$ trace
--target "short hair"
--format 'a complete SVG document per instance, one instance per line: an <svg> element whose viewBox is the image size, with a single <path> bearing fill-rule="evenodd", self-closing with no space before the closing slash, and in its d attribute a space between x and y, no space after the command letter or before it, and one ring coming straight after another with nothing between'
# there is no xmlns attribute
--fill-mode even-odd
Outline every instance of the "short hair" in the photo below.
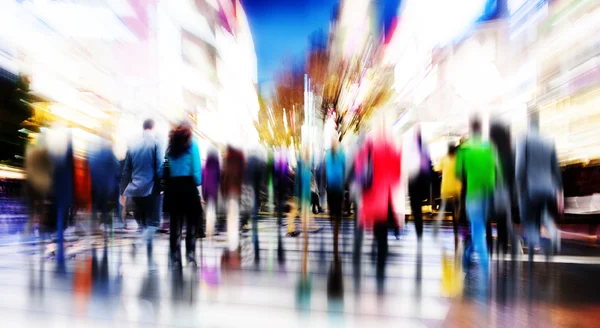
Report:
<svg viewBox="0 0 600 328"><path fill-rule="evenodd" d="M154 120L150 119L146 119L143 123L143 129L146 130L150 130L154 128Z"/></svg>
<svg viewBox="0 0 600 328"><path fill-rule="evenodd" d="M482 131L482 125L481 121L479 117L473 117L471 120L470 125L471 131L474 133L481 133Z"/></svg>

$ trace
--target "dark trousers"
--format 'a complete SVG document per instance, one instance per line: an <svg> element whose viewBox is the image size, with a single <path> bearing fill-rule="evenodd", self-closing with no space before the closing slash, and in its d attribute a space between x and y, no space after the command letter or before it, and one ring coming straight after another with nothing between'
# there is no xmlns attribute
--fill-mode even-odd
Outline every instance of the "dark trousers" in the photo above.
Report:
<svg viewBox="0 0 600 328"><path fill-rule="evenodd" d="M184 220L186 223L186 236L185 240L186 244L186 253L188 260L195 260L196 238L196 233L198 228L199 218L193 213L187 213L183 214L179 213L180 214L171 214L170 219L170 249L171 255L174 260L181 260L181 237Z"/></svg>
<svg viewBox="0 0 600 328"><path fill-rule="evenodd" d="M384 287L385 273L385 268L388 252L388 242L387 238L388 224L387 222L378 222L374 224L374 235L377 246L376 274L378 292L382 292Z"/></svg>
<svg viewBox="0 0 600 328"><path fill-rule="evenodd" d="M159 225L158 211L160 206L159 199L160 195L151 195L144 197L133 197L133 201L136 207L135 216L136 221L140 224L143 230L143 233L155 233L153 229L157 229ZM153 246L152 242L152 238L148 235L147 246L147 254L149 263L152 262L152 250Z"/></svg>
<svg viewBox="0 0 600 328"><path fill-rule="evenodd" d="M255 185L254 188L254 200L252 216L252 238L254 249L255 255L255 259L257 262L260 258L259 238L258 235L258 223L259 211L261 203L260 192L260 188Z"/></svg>
<svg viewBox="0 0 600 328"><path fill-rule="evenodd" d="M340 260L339 259L339 236L342 217L342 209L344 198L343 190L329 189L327 190L328 200L328 204L330 215L333 225L333 232L334 256L336 261Z"/></svg>
<svg viewBox="0 0 600 328"><path fill-rule="evenodd" d="M422 212L423 200L428 197L429 187L429 182L427 176L423 174L418 174L420 175L413 179L409 183L409 189L410 203L412 215L415 223L416 232L419 239L422 237L423 227L423 216Z"/></svg>
<svg viewBox="0 0 600 328"><path fill-rule="evenodd" d="M277 205L276 203L277 211L277 255L279 263L283 263L285 259L285 251L283 245L281 229L284 212L285 204L286 206L287 194L286 189L282 188L278 188L277 196Z"/></svg>
<svg viewBox="0 0 600 328"><path fill-rule="evenodd" d="M136 207L135 216L136 221L140 224L143 229L149 226L154 227L158 227L160 220L158 216L159 205L159 195L151 195L143 197L133 197L133 201Z"/></svg>
<svg viewBox="0 0 600 328"><path fill-rule="evenodd" d="M497 240L496 251L499 255L502 251L502 253L506 254L508 247L508 240L507 213L493 213L493 217L496 222L497 234ZM489 252L493 254L493 239L491 219L487 221L486 228L486 240Z"/></svg>

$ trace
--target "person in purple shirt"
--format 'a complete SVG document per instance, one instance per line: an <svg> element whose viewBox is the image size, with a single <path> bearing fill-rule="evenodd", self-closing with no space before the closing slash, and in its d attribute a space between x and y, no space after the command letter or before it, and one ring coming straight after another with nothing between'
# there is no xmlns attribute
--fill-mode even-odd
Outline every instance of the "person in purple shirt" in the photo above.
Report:
<svg viewBox="0 0 600 328"><path fill-rule="evenodd" d="M203 198L206 203L206 235L210 237L214 236L214 227L216 219L217 200L218 200L220 181L221 178L220 173L220 157L218 152L215 148L208 150L208 153L203 172L203 177L202 192Z"/></svg>

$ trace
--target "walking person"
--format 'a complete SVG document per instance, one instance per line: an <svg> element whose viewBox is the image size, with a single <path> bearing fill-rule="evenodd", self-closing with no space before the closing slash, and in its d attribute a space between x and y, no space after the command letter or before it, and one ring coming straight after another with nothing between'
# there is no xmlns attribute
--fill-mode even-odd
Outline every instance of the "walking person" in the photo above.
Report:
<svg viewBox="0 0 600 328"><path fill-rule="evenodd" d="M415 131L415 152L414 154L416 163L418 163L418 168L409 174L409 183L408 187L410 199L411 210L416 230L417 237L420 242L422 237L423 227L423 214L422 212L423 200L429 198L430 189L431 167L431 161L427 150L423 142L420 130Z"/></svg>
<svg viewBox="0 0 600 328"><path fill-rule="evenodd" d="M333 137L331 149L326 154L325 163L326 161L326 175L328 202L328 207L330 214L331 221L333 225L333 233L334 259L331 273L330 274L330 281L333 283L329 285L328 293L333 296L340 297L343 291L342 278L342 268L339 253L339 239L342 216L342 208L344 201L344 197L346 166L346 159L343 150L339 147L337 135Z"/></svg>
<svg viewBox="0 0 600 328"><path fill-rule="evenodd" d="M53 170L51 193L50 197L54 208L52 212L53 220L53 224L50 224L57 229L56 247L57 271L64 273L66 269L65 260L64 233L69 215L69 210L73 208L75 197L74 193L75 187L75 174L72 137L71 133L65 125L61 123L57 123L53 128L48 131L46 142L52 162Z"/></svg>
<svg viewBox="0 0 600 328"><path fill-rule="evenodd" d="M153 268L152 253L152 240L154 235L160 224L160 215L159 211L160 201L160 178L162 177L163 165L163 153L154 132L154 120L148 119L143 122L143 131L142 138L130 147L127 152L121 180L121 186L122 194L127 197L131 197L136 207L135 213L136 219L142 226L142 241L146 243L149 267Z"/></svg>
<svg viewBox="0 0 600 328"><path fill-rule="evenodd" d="M458 240L458 217L460 214L460 198L462 189L462 185L460 181L456 176L456 158L457 146L452 143L448 144L448 151L446 156L441 159L439 167L442 173L442 178L440 194L441 196L441 205L438 212L434 233L437 234L440 225L445 215L447 203L451 203L453 212L452 213L453 226L455 241L455 245Z"/></svg>
<svg viewBox="0 0 600 328"><path fill-rule="evenodd" d="M543 224L550 235L553 249L547 249L548 256L552 251L558 251L560 247L560 237L554 221L563 211L563 189L561 172L556 153L553 143L540 136L538 117L534 116L530 119L528 133L518 145L516 155L516 184L520 202L521 216L526 228L529 262L532 264L534 249L539 247L540 229Z"/></svg>
<svg viewBox="0 0 600 328"><path fill-rule="evenodd" d="M273 163L273 182L276 201L277 223L278 227L277 240L277 254L279 263L283 263L285 253L283 247L281 228L283 224L283 219L291 181L289 177L289 166L287 156L284 149L280 149L275 155Z"/></svg>
<svg viewBox="0 0 600 328"><path fill-rule="evenodd" d="M113 151L111 142L109 140L110 136L105 134L98 148L90 154L89 158L90 176L91 176L92 212L93 222L97 219L95 226L96 227L103 223L105 240L107 236L108 228L112 226L112 220L110 213L117 203L117 180L120 175L120 165Z"/></svg>
<svg viewBox="0 0 600 328"><path fill-rule="evenodd" d="M198 187L202 184L202 172L199 146L193 138L190 125L185 122L170 131L168 147L166 154L169 167L169 175L166 179L166 185L164 199L164 211L170 213L170 256L174 268L179 268L181 264L181 238L183 222L186 221L186 236L185 243L187 263L195 267L196 263L195 251L198 227L201 223L202 211Z"/></svg>
<svg viewBox="0 0 600 328"><path fill-rule="evenodd" d="M261 195L266 178L266 160L260 149L257 147L252 150L248 159L247 170L247 181L253 190L254 196L252 214L252 238L254 249L254 257L257 264L260 260L260 252L258 234L258 226L259 212L261 204Z"/></svg>
<svg viewBox="0 0 600 328"><path fill-rule="evenodd" d="M212 238L215 233L215 224L217 216L217 202L219 194L219 189L221 177L220 160L220 156L218 150L215 148L210 148L208 153L203 170L202 196L206 204L206 236Z"/></svg>
<svg viewBox="0 0 600 328"><path fill-rule="evenodd" d="M513 220L512 212L515 196L515 160L509 127L499 122L492 122L490 129L490 139L496 150L502 172L501 177L497 177L497 182L496 189L494 193L494 206L492 215L496 222L497 232L497 245L496 249L498 254L506 254L508 250L509 240L514 254L519 251L519 243L514 232L512 218ZM488 240L488 247L492 247L491 220L489 220L487 232Z"/></svg>
<svg viewBox="0 0 600 328"><path fill-rule="evenodd" d="M378 293L384 293L385 268L388 252L388 227L390 219L397 222L396 212L393 207L393 192L400 182L401 172L401 154L396 148L390 136L386 134L385 121L383 117L380 123L382 127L380 132L372 139L366 141L364 146L357 154L355 169L361 182L362 188L359 212L359 229L373 231L377 248L376 270L377 286ZM355 254L361 251L361 245L355 248Z"/></svg>
<svg viewBox="0 0 600 328"><path fill-rule="evenodd" d="M228 249L229 253L233 253L239 256L239 232L240 212L239 208L240 204L241 191L245 168L245 158L243 152L229 145L227 151L224 162L222 189L223 193L227 200L227 217Z"/></svg>
<svg viewBox="0 0 600 328"><path fill-rule="evenodd" d="M488 264L488 253L485 236L486 232L485 227L488 219L489 207L496 184L497 174L501 174L495 152L493 146L488 142L483 141L481 121L477 118L473 118L470 124L471 134L471 138L461 145L457 153L456 162L456 175L463 181L466 186L466 212L471 225L472 245L474 251L478 256L480 265L487 274Z"/></svg>

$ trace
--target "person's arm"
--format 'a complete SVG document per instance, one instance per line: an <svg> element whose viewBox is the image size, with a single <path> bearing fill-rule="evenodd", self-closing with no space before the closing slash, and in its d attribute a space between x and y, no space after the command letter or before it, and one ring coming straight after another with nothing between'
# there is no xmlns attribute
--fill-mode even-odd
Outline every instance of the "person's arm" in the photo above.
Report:
<svg viewBox="0 0 600 328"><path fill-rule="evenodd" d="M464 183L465 182L464 161L464 150L460 148L459 149L456 154L456 156L455 173L457 178Z"/></svg>
<svg viewBox="0 0 600 328"><path fill-rule="evenodd" d="M165 153L163 147L159 144L158 140L156 143L155 150L155 162L156 160L155 166L156 168L155 177L162 177L163 175L164 163Z"/></svg>
<svg viewBox="0 0 600 328"><path fill-rule="evenodd" d="M131 156L129 152L130 151L127 151L122 173L121 176L120 189L120 193L122 196L127 186L131 180L132 169L132 165Z"/></svg>
<svg viewBox="0 0 600 328"><path fill-rule="evenodd" d="M198 146L194 141L192 144L192 171L196 185L197 186L203 185L202 184L202 169L201 164L200 151Z"/></svg>
<svg viewBox="0 0 600 328"><path fill-rule="evenodd" d="M523 191L523 187L525 174L525 159L524 152L525 142L520 142L522 143L518 143L515 152L515 184L517 192L519 193Z"/></svg>
<svg viewBox="0 0 600 328"><path fill-rule="evenodd" d="M559 213L563 213L564 209L564 196L563 191L562 174L556 153L556 149L553 149L552 154L551 162L552 170L552 174L555 184L557 188L557 204Z"/></svg>
<svg viewBox="0 0 600 328"><path fill-rule="evenodd" d="M499 182L504 183L504 176L502 164L498 151L493 147L492 149L493 153L493 156L495 164L496 181L501 181Z"/></svg>

